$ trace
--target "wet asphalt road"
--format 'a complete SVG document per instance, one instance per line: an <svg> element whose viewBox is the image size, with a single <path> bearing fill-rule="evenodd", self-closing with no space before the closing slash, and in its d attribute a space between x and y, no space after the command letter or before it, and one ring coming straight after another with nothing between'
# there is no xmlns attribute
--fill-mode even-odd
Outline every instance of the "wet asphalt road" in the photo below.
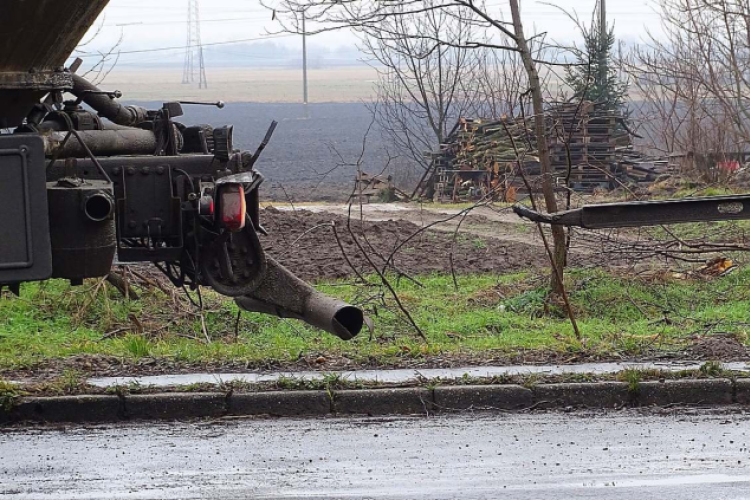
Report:
<svg viewBox="0 0 750 500"><path fill-rule="evenodd" d="M212 423L146 424L107 427L0 431L0 499L122 499L367 498L410 499L651 499L750 499L750 417L737 414L682 413L666 415L620 412L610 414L562 413L447 416L430 418L286 420L243 420Z"/></svg>

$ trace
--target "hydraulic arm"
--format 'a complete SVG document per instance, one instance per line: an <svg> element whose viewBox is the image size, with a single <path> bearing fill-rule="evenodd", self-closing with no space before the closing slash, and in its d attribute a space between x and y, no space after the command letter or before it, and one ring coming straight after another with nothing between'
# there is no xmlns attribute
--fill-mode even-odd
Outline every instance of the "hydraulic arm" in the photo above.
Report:
<svg viewBox="0 0 750 500"><path fill-rule="evenodd" d="M652 226L663 224L710 221L750 219L750 195L735 195L656 201L630 202L589 205L576 209L549 214L540 213L521 205L514 206L514 212L520 216L535 222L557 225L579 227L591 229Z"/></svg>

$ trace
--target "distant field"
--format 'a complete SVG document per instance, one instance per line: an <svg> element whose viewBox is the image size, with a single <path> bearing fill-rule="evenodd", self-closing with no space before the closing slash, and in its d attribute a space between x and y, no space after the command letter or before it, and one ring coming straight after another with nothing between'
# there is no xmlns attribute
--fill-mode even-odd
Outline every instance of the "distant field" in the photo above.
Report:
<svg viewBox="0 0 750 500"><path fill-rule="evenodd" d="M207 69L208 89L198 89L197 85L182 85L182 67L162 69L116 69L108 75L103 86L110 89L123 91L126 100L220 100L232 102L288 103L302 102L302 69L257 69L251 68ZM374 69L363 66L309 71L309 98L311 103L371 101L372 97L372 86L377 74Z"/></svg>
<svg viewBox="0 0 750 500"><path fill-rule="evenodd" d="M279 126L257 167L268 179L261 192L265 200L280 201L290 197L295 201L339 201L346 198L352 188L358 159L362 151L362 142L372 120L366 104L370 99L376 72L367 66L309 71L310 103L306 114L302 102L302 76L300 70L239 68L208 70L209 89L199 90L196 85L181 85L181 68L154 70L114 69L101 87L124 92L121 102L142 104L152 109L160 107L162 102L180 100L209 101L224 100L228 105L222 110L206 106L185 106L186 115L179 120L186 124L235 125L235 146L254 151L273 119L279 121ZM380 174L387 162L386 147L378 130L372 128L362 163L363 171Z"/></svg>
<svg viewBox="0 0 750 500"><path fill-rule="evenodd" d="M338 166L341 161L334 151L338 151L347 163L356 163L362 150L362 142L371 121L371 114L363 103L333 103L309 104L309 118L305 118L304 106L300 104L242 103L228 103L224 109L202 106L184 106L186 115L178 119L185 124L210 124L216 126L231 124L235 127L235 146L254 151L273 119L280 122L273 137L256 167L266 176L266 183L261 190L265 200L286 200L289 195L295 201L338 201L346 198L353 185L356 169L353 165ZM371 130L362 166L364 171L380 173L387 161L386 146L378 130ZM161 106L159 101L129 101L152 109Z"/></svg>

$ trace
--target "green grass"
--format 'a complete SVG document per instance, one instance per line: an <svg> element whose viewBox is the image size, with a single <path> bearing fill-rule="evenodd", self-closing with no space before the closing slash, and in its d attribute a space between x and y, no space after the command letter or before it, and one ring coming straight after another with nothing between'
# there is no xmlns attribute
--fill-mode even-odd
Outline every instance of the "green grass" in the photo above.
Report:
<svg viewBox="0 0 750 500"><path fill-rule="evenodd" d="M175 307L173 299L157 289L143 291L139 301L126 301L108 286L96 287L96 281L76 289L61 281L24 285L21 298L7 297L0 301L0 371L37 366L51 359L85 355L110 355L125 363L135 363L147 357L183 364L242 362L249 367L296 363L300 358L348 359L355 363L386 365L438 355L493 357L531 351L549 351L574 356L582 354L604 357L635 356L647 352L675 350L688 344L694 337L714 333L730 334L744 342L750 321L750 269L741 267L735 273L708 281L675 279L665 274L653 279L588 270L570 270L567 275L570 298L577 315L583 338L577 341L561 307L546 303L546 278L529 273L458 277L460 288L456 290L450 275L421 276L424 289L409 281L393 279L401 299L429 340L426 344L396 310L391 298L371 312L376 328L371 337L366 331L349 343L295 321L247 313L242 316L238 338L233 334L237 311L233 301L205 291L206 327L213 341L206 343L198 316L182 301ZM323 291L354 302L366 292L341 282L321 285ZM62 388L62 392L77 382L72 374Z"/></svg>
<svg viewBox="0 0 750 500"><path fill-rule="evenodd" d="M477 249L485 249L487 246L486 241L480 238L476 238L472 240L472 246Z"/></svg>
<svg viewBox="0 0 750 500"><path fill-rule="evenodd" d="M0 379L0 410L9 411L25 393L15 384Z"/></svg>
<svg viewBox="0 0 750 500"><path fill-rule="evenodd" d="M639 383L643 380L644 376L641 370L635 369L627 369L618 374L618 380L628 384L628 391L633 394L637 394L640 389Z"/></svg>
<svg viewBox="0 0 750 500"><path fill-rule="evenodd" d="M124 344L127 351L133 358L137 359L149 356L151 352L151 342L146 338L140 335L130 335L124 339Z"/></svg>
<svg viewBox="0 0 750 500"><path fill-rule="evenodd" d="M740 220L738 221L720 221L687 223L647 228L642 230L646 234L657 240L671 240L673 236L686 241L695 240L702 240L713 243L727 243L727 241L740 242L743 240L743 236L750 236L750 220Z"/></svg>

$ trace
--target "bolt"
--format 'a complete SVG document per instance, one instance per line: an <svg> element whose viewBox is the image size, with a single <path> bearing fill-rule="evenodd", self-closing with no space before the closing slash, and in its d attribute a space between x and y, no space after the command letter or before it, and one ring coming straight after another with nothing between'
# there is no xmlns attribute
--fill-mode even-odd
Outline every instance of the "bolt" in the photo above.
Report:
<svg viewBox="0 0 750 500"><path fill-rule="evenodd" d="M144 166L143 168L142 166L141 173L144 175L149 175L150 172L150 168L146 166Z"/></svg>
<svg viewBox="0 0 750 500"><path fill-rule="evenodd" d="M156 171L158 175L163 175L165 172L165 168L162 166L158 166L156 170Z"/></svg>
<svg viewBox="0 0 750 500"><path fill-rule="evenodd" d="M128 225L131 229L135 229L137 226L137 225L136 221L132 220L130 220Z"/></svg>
<svg viewBox="0 0 750 500"><path fill-rule="evenodd" d="M116 175L120 175L121 171L121 168L119 167L114 167L112 171L113 174Z"/></svg>
<svg viewBox="0 0 750 500"><path fill-rule="evenodd" d="M127 167L126 171L128 176L129 174L130 176L135 175L136 171L134 167L130 166L131 167Z"/></svg>

